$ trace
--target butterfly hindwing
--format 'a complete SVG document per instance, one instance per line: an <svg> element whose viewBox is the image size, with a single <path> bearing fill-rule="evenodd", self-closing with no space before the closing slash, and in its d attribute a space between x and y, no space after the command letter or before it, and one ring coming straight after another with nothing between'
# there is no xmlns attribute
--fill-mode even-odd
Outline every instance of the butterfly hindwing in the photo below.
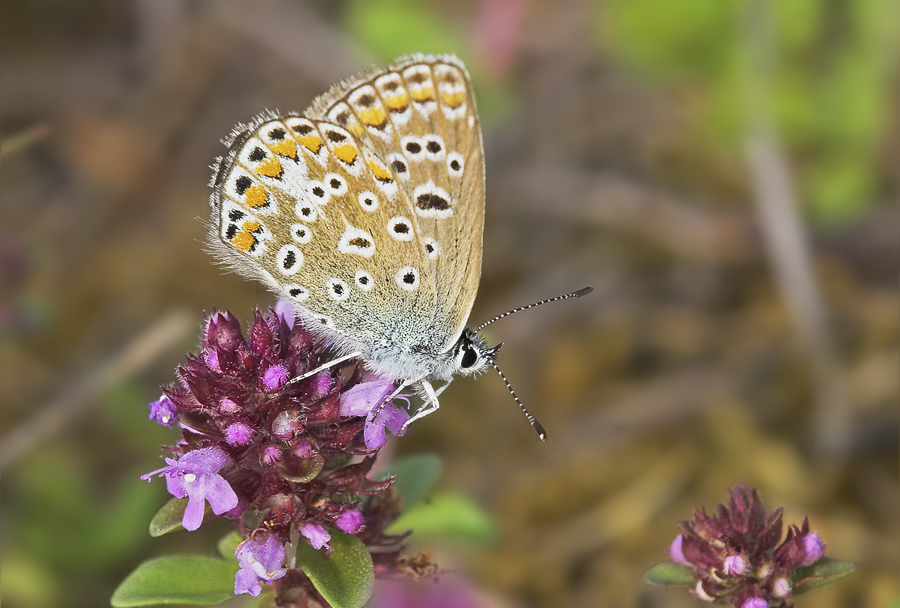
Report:
<svg viewBox="0 0 900 608"><path fill-rule="evenodd" d="M304 115L264 115L234 134L228 154L219 165L212 198L215 240L238 271L264 282L297 305L305 318L321 324L364 351L376 345L441 353L449 349L464 328L480 278L484 197L484 173L481 137L469 81L462 64L452 57L413 56L341 83L317 100Z"/></svg>
<svg viewBox="0 0 900 608"><path fill-rule="evenodd" d="M312 110L344 124L390 165L406 195L410 215L415 219L428 270L435 283L437 301L429 327L430 343L441 353L456 342L467 320L480 279L484 208L484 162L480 127L468 76L462 63L452 56L433 57L420 55L398 60L394 65L333 87Z"/></svg>

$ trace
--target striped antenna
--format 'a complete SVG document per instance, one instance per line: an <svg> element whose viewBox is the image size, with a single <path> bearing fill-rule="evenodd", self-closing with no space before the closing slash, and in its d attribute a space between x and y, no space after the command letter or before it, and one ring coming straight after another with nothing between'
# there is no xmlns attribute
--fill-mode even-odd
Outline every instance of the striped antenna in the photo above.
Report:
<svg viewBox="0 0 900 608"><path fill-rule="evenodd" d="M511 315L515 313L530 309L544 304L571 298L575 298L583 296L593 291L593 287L586 287L573 292L536 302L532 304L514 309L497 316L479 326L475 331L476 333L485 327L503 318Z"/></svg>
<svg viewBox="0 0 900 608"><path fill-rule="evenodd" d="M538 434L539 438L543 441L547 441L547 434L544 428L527 409L518 397L514 391L506 377L496 364L491 359L490 363L498 373L506 385L513 398L531 425Z"/></svg>

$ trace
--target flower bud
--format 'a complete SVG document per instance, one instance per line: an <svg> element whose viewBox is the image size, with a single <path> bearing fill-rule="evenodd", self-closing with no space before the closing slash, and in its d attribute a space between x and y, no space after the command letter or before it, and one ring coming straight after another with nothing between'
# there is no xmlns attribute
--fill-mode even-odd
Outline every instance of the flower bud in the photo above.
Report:
<svg viewBox="0 0 900 608"><path fill-rule="evenodd" d="M726 576L742 576L746 571L746 562L741 556L737 555L727 556L724 562L724 572Z"/></svg>
<svg viewBox="0 0 900 608"><path fill-rule="evenodd" d="M792 591L791 585L789 580L783 577L778 579L773 583L772 590L772 595L776 598L784 598L790 595Z"/></svg>
<svg viewBox="0 0 900 608"><path fill-rule="evenodd" d="M805 556L802 562L803 566L809 566L817 562L824 555L825 543L820 540L818 533L813 532L803 537L803 547L805 552Z"/></svg>

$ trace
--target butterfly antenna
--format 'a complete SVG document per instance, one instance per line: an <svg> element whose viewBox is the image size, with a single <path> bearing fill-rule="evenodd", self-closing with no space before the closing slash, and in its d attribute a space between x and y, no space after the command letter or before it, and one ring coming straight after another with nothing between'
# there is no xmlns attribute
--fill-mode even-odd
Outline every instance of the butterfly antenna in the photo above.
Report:
<svg viewBox="0 0 900 608"><path fill-rule="evenodd" d="M497 316L479 326L475 331L475 334L485 327L503 318L511 315L515 313L530 309L544 304L561 300L580 297L585 295L593 291L593 287L586 287L573 292L536 302L529 305L514 309Z"/></svg>
<svg viewBox="0 0 900 608"><path fill-rule="evenodd" d="M493 361L490 361L490 363L498 373L504 382L513 398L531 425L538 434L539 438L543 441L547 441L547 434L544 428L528 410L518 397L514 391L505 375Z"/></svg>

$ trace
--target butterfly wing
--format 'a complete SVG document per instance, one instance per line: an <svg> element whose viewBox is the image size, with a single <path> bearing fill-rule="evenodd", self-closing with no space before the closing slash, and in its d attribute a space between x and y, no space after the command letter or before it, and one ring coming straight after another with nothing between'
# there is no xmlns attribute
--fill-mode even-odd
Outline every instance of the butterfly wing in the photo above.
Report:
<svg viewBox="0 0 900 608"><path fill-rule="evenodd" d="M469 77L462 63L456 57L416 55L400 59L388 68L377 70L335 86L315 103L308 113L342 125L353 133L392 168L405 195L409 216L414 220L429 281L434 283L436 301L427 334L429 349L442 354L455 344L463 330L475 298L481 273L484 202L484 161L481 133Z"/></svg>
<svg viewBox="0 0 900 608"><path fill-rule="evenodd" d="M480 280L484 194L484 175L481 137L467 75L456 58L415 56L342 82L316 101L304 115L264 115L234 132L213 181L211 239L215 248L238 272L260 280L295 304L311 326L346 351L358 350L368 354L370 360L401 359L411 353L426 369L436 355L447 352L463 330ZM412 376L408 360L387 371L397 377Z"/></svg>
<svg viewBox="0 0 900 608"><path fill-rule="evenodd" d="M296 304L302 315L327 336L346 341L347 349L369 351L378 343L392 344L427 333L428 319L413 313L435 307L434 283L425 272L418 234L397 178L383 162L342 126L297 115L264 117L238 136L217 177L213 199L213 219L218 240L236 270L259 279Z"/></svg>

